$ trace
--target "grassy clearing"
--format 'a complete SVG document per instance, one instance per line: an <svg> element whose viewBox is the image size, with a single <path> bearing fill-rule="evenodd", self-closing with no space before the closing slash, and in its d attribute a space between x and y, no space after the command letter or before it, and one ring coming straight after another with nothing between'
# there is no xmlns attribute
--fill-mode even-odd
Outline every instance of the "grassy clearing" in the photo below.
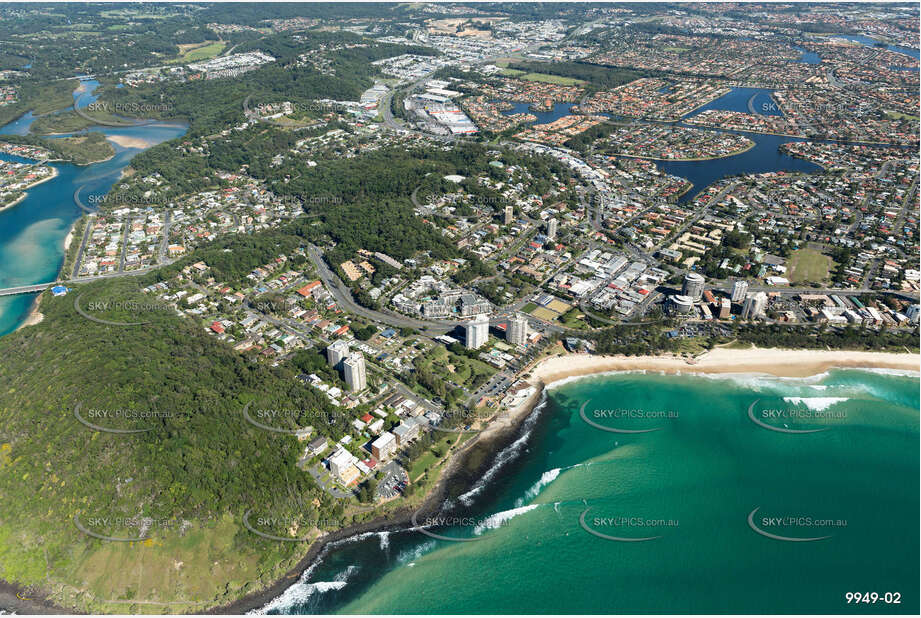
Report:
<svg viewBox="0 0 921 618"><path fill-rule="evenodd" d="M454 354L439 346L432 349L421 359L419 365L427 368L440 377L449 382L455 382L459 385L469 387L483 382L495 373L495 369L486 363L480 360Z"/></svg>
<svg viewBox="0 0 921 618"><path fill-rule="evenodd" d="M532 81L562 85L566 86L579 85L583 85L587 83L586 81L568 77L546 74L531 72L523 75L519 78L528 81ZM514 69L505 69L508 70L516 70Z"/></svg>
<svg viewBox="0 0 921 618"><path fill-rule="evenodd" d="M180 57L170 61L170 63L185 63L196 62L213 58L222 52L227 44L223 42L207 41L203 43L179 45L180 51Z"/></svg>
<svg viewBox="0 0 921 618"><path fill-rule="evenodd" d="M892 110L885 110L884 113L887 118L897 120L901 119L915 121L919 121L919 116L915 116Z"/></svg>
<svg viewBox="0 0 921 618"><path fill-rule="evenodd" d="M788 270L790 282L815 281L823 281L828 278L829 272L833 265L833 262L831 258L813 249L804 248L798 250L793 253L788 261Z"/></svg>

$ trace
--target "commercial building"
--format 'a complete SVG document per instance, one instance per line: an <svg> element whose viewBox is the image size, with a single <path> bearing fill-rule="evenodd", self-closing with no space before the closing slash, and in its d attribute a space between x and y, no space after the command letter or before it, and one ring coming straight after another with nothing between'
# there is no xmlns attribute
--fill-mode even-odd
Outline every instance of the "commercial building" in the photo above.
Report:
<svg viewBox="0 0 921 618"><path fill-rule="evenodd" d="M746 298L749 286L747 281L743 280L736 280L733 286L731 294L731 301L737 303L743 302Z"/></svg>
<svg viewBox="0 0 921 618"><path fill-rule="evenodd" d="M327 356L329 365L336 369L339 369L343 360L349 355L350 351L348 342L342 340L338 340L327 347Z"/></svg>
<svg viewBox="0 0 921 618"><path fill-rule="evenodd" d="M397 445L395 435L389 432L383 432L377 439L373 441L371 447L372 454L378 461L389 459L396 451Z"/></svg>
<svg viewBox="0 0 921 618"><path fill-rule="evenodd" d="M703 293L705 281L704 277L698 273L690 272L685 275L682 290L682 295L689 297L694 302L700 302Z"/></svg>
<svg viewBox="0 0 921 618"><path fill-rule="evenodd" d="M506 333L507 341L511 344L517 346L523 346L526 344L528 335L528 322L526 318L516 315L509 322Z"/></svg>
<svg viewBox="0 0 921 618"><path fill-rule="evenodd" d="M466 324L466 348L471 350L479 348L486 344L488 340L489 322L487 317L483 316L479 316Z"/></svg>
<svg viewBox="0 0 921 618"><path fill-rule="evenodd" d="M365 359L361 352L353 352L342 362L343 372L343 378L351 392L357 392L366 388L367 384Z"/></svg>

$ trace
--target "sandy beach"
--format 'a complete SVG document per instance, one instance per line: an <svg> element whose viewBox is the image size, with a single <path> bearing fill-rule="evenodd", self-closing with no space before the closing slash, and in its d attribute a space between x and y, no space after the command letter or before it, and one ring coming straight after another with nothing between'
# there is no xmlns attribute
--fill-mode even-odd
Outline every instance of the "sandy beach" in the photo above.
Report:
<svg viewBox="0 0 921 618"><path fill-rule="evenodd" d="M819 374L831 368L880 368L919 372L921 368L920 354L839 350L793 350L770 348L735 349L716 348L694 358L670 355L648 356L601 356L586 354L562 354L543 359L532 368L526 380L534 388L534 392L515 407L499 413L481 434L485 438L496 436L520 424L530 413L540 400L544 388L552 383L569 378L615 371L634 371L641 370L677 374L710 373L764 374L782 377L806 377Z"/></svg>
<svg viewBox="0 0 921 618"><path fill-rule="evenodd" d="M833 367L887 368L901 370L918 371L921 364L921 355L908 353L765 349L758 348L740 349L717 348L695 358L668 356L629 357L625 356L597 356L586 354L559 354L539 361L531 370L526 381L534 390L514 408L500 411L479 434L450 456L437 481L418 510L404 507L391 514L328 534L312 544L297 566L268 586L250 593L231 603L203 610L208 614L242 614L264 606L287 589L309 567L324 554L329 543L367 532L402 529L409 524L413 513L437 513L449 483L461 481L466 487L492 463L492 456L480 459L477 466L467 469L467 460L475 444L491 453L497 452L514 439L522 422L530 415L541 400L545 387L558 380L613 371L644 370L671 373L758 373L786 377L801 377L818 374ZM19 603L22 609L37 611L47 610L36 603Z"/></svg>
<svg viewBox="0 0 921 618"><path fill-rule="evenodd" d="M611 371L639 370L658 371L669 373L759 373L783 377L804 377L818 374L834 367L884 368L914 371L921 369L921 354L839 350L792 350L769 348L734 349L716 348L692 359L673 356L628 357L624 356L595 356L587 354L570 354L549 358L538 364L531 373L531 383L546 385L555 381L571 377Z"/></svg>
<svg viewBox="0 0 921 618"><path fill-rule="evenodd" d="M108 140L122 147L127 148L145 149L153 145L148 141L140 138L127 136L115 135L106 136Z"/></svg>
<svg viewBox="0 0 921 618"><path fill-rule="evenodd" d="M36 298L32 306L28 318L15 330L19 330L28 326L39 324L44 319L44 315L39 311L39 307L41 299L41 293Z"/></svg>
<svg viewBox="0 0 921 618"><path fill-rule="evenodd" d="M64 249L65 255L68 250L72 242L74 233L74 226L71 227L64 241Z"/></svg>

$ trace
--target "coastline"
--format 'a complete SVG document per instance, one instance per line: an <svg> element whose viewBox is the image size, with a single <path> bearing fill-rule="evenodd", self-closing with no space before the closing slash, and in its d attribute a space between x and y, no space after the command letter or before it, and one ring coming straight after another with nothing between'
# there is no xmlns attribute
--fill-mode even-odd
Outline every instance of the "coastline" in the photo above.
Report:
<svg viewBox="0 0 921 618"><path fill-rule="evenodd" d="M44 315L39 310L42 294L43 293L39 293L31 306L29 314L22 324L17 327L16 331L20 330L28 326L39 324L44 319Z"/></svg>
<svg viewBox="0 0 921 618"><path fill-rule="evenodd" d="M538 364L532 372L531 383L539 383L545 387L564 379L617 371L651 371L669 374L760 373L780 377L806 377L819 374L831 368L873 368L901 370L918 372L921 367L921 355L908 353L871 352L867 351L760 348L746 349L715 348L695 358L688 358L668 355L636 357L622 356L595 356L587 354L569 354L552 357Z"/></svg>
<svg viewBox="0 0 921 618"><path fill-rule="evenodd" d="M12 202L3 206L0 206L0 212L13 207L17 205L27 198L29 190L45 182L52 180L58 176L59 172L57 168L53 166L47 166L52 168L52 174L32 183L23 189L22 195Z"/></svg>
<svg viewBox="0 0 921 618"><path fill-rule="evenodd" d="M805 377L821 373L833 367L852 368L878 368L917 371L921 368L921 355L909 353L798 350L754 347L750 349L717 348L695 358L668 355L652 356L602 356L564 353L542 358L526 370L524 381L535 390L514 408L500 411L477 436L452 456L433 489L426 497L419 513L437 509L449 487L453 486L458 495L470 489L492 463L495 455L513 441L523 423L543 400L546 391L559 381L617 371L659 371L672 374L760 373L783 377ZM300 575L324 555L329 545L358 534L398 530L411 522L412 509L402 509L390 516L340 530L315 543L295 568L268 588L226 605L208 610L207 614L244 613L260 609L273 600L299 579ZM487 450L487 455L474 467L467 467L474 444Z"/></svg>
<svg viewBox="0 0 921 618"><path fill-rule="evenodd" d="M494 456L516 438L524 421L533 413L544 398L545 391L561 381L618 371L651 371L669 374L765 374L780 377L805 377L819 374L831 368L876 368L918 372L921 367L920 354L838 350L806 350L753 347L749 349L716 348L694 358L670 355L648 356L601 356L563 353L544 357L526 370L524 381L535 389L528 397L513 408L498 412L481 432L451 456L434 486L424 498L419 508L404 506L393 512L370 521L352 525L328 534L314 542L295 566L268 586L229 603L203 610L204 614L243 614L262 608L279 596L338 543L361 534L400 530L410 526L415 513L430 514L439 510L447 494L458 495L470 489L493 462ZM18 596L23 589L0 580L0 606L24 613L74 612L39 599L25 600Z"/></svg>

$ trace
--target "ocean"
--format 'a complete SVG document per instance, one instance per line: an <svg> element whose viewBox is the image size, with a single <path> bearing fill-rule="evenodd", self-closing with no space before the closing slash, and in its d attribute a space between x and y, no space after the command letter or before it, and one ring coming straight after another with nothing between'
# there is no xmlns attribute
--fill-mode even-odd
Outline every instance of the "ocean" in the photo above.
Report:
<svg viewBox="0 0 921 618"><path fill-rule="evenodd" d="M895 372L848 369L802 378L731 375L712 376L615 373L566 381L552 386L514 441L474 488L454 500L452 512L431 528L367 534L329 548L298 582L260 611L274 613L918 613L919 377ZM877 603L847 603L857 593L876 593Z"/></svg>

